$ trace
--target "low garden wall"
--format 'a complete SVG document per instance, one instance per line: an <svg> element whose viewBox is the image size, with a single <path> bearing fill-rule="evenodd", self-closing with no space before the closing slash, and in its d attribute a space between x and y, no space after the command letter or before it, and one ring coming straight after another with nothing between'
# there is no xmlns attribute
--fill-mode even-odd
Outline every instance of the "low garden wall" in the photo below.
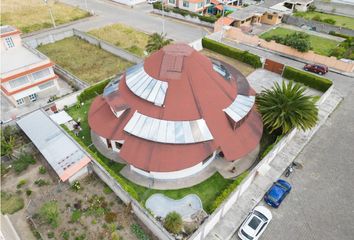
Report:
<svg viewBox="0 0 354 240"><path fill-rule="evenodd" d="M292 16L288 15L284 15L281 21L287 24L292 25L299 27L303 27L301 26L305 25L313 29L318 32L326 33L327 34L332 31L335 32L347 35L354 36L354 30L353 30L346 28L340 27L325 23L312 20L309 20L299 17Z"/></svg>
<svg viewBox="0 0 354 240"><path fill-rule="evenodd" d="M246 44L255 46L259 46L273 51L292 56L296 58L304 59L305 61L312 62L320 64L324 64L331 68L346 72L354 72L354 62L350 63L341 61L336 59L336 57L329 57L316 54L312 51L310 51L303 53L296 50L288 46L277 43L273 40L269 42L254 35L253 36L243 33L241 29L233 27L225 27L226 30L224 36L233 40Z"/></svg>
<svg viewBox="0 0 354 240"><path fill-rule="evenodd" d="M184 16L180 14L172 12L172 11L167 12L165 10L163 14L162 11L157 9L153 9L153 11L152 11L154 14L163 15L167 17L169 17L193 23L203 26L209 27L213 28L214 24L215 23L212 23L200 20L198 17L193 17L189 15L186 15Z"/></svg>

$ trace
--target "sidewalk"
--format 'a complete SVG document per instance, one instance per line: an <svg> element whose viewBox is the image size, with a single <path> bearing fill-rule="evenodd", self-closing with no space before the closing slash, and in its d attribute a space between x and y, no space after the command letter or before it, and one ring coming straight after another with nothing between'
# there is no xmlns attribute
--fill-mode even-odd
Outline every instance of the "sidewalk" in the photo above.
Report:
<svg viewBox="0 0 354 240"><path fill-rule="evenodd" d="M247 215L262 199L265 193L272 184L275 181L280 177L286 168L297 156L311 139L312 137L325 122L329 116L336 108L342 99L338 92L334 89L328 97L319 107L319 121L316 127L306 132L298 131L293 138L274 159L269 165L271 167L265 175L257 175L253 182L236 203L231 208L226 214L221 221L220 220L204 239L213 240L226 240L231 238L235 233Z"/></svg>

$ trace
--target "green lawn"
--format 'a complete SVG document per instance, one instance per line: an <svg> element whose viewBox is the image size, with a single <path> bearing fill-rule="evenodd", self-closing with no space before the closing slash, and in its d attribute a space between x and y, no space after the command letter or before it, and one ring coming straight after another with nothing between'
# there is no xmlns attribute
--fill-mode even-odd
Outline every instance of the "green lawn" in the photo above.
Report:
<svg viewBox="0 0 354 240"><path fill-rule="evenodd" d="M125 165L111 161L98 152L96 148L92 145L90 149L97 154L102 160L106 164L117 174L121 176L125 181L129 185L134 188L137 193L139 197L138 201L144 205L148 197L155 193L162 193L174 199L179 199L187 195L192 193L196 194L201 198L203 205L204 209L209 212L209 210L214 201L234 180L225 179L218 173L216 173L208 179L201 183L192 187L176 190L157 190L146 188L131 182L120 175L120 171ZM79 135L79 138L76 138L77 141L82 141L83 144L87 146L91 145L90 131L87 119L87 114L92 100L87 100L89 101L84 102L84 105L80 107L74 106L67 109L67 113L72 116L74 120L78 120L80 117L82 130ZM240 178L243 178L247 175L244 175ZM64 129L68 131L67 127Z"/></svg>
<svg viewBox="0 0 354 240"><path fill-rule="evenodd" d="M144 52L149 37L150 36L146 34L135 29L122 24L114 24L90 31L89 34L106 41L116 46L124 49L129 52L141 57L145 57Z"/></svg>
<svg viewBox="0 0 354 240"><path fill-rule="evenodd" d="M1 213L4 214L12 214L20 210L24 207L24 201L22 197L17 194L11 193L9 193L1 191Z"/></svg>
<svg viewBox="0 0 354 240"><path fill-rule="evenodd" d="M319 37L314 35L310 35L310 42L314 52L317 53L321 55L330 56L331 50L335 48L339 43L339 42L325 38ZM265 39L268 37L277 36L285 36L299 31L296 31L284 28L279 27L274 29L273 29L264 33L259 37Z"/></svg>
<svg viewBox="0 0 354 240"><path fill-rule="evenodd" d="M318 16L322 19L332 19L336 21L334 25L336 26L348 28L354 30L354 18L343 16L325 13L318 12L314 11L311 11L307 12L300 12L294 13L294 16L299 17L306 18L304 19L312 20L313 17Z"/></svg>
<svg viewBox="0 0 354 240"><path fill-rule="evenodd" d="M53 61L82 80L90 84L92 84L108 78L122 72L133 64L127 61L101 49L98 47L76 37L70 37L50 44L39 46L38 50L45 54Z"/></svg>
<svg viewBox="0 0 354 240"><path fill-rule="evenodd" d="M24 33L32 32L46 28L53 27L48 7L43 0L1 0L1 25L11 25L20 29ZM60 2L59 1L49 0L48 4L52 11L56 26L73 21L90 16L88 12L82 10Z"/></svg>

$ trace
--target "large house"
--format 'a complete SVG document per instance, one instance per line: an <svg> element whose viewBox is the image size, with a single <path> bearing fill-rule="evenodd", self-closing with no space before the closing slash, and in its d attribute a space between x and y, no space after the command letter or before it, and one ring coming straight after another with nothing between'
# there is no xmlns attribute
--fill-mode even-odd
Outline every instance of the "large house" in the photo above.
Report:
<svg viewBox="0 0 354 240"><path fill-rule="evenodd" d="M246 156L257 148L262 134L263 127L260 115L256 112L255 101L255 92L249 85L245 77L233 67L208 58L187 45L183 44L174 44L163 48L150 56L142 63L127 70L120 79L115 80L106 86L102 95L95 98L88 113L88 121L93 134L109 149L116 152L122 160L128 164L133 172L146 177L163 180L183 178L200 172L214 160L216 155L222 152L226 162L231 162Z"/></svg>
<svg viewBox="0 0 354 240"><path fill-rule="evenodd" d="M167 0L167 5L173 7L177 7L181 9L187 10L193 12L202 12L206 10L210 5L211 7L211 0Z"/></svg>
<svg viewBox="0 0 354 240"><path fill-rule="evenodd" d="M58 77L53 70L53 63L45 56L31 50L23 45L20 35L20 31L13 27L9 26L0 26L1 52L1 92L16 106L24 105L35 101L39 98L50 96L55 94L59 88L57 81Z"/></svg>

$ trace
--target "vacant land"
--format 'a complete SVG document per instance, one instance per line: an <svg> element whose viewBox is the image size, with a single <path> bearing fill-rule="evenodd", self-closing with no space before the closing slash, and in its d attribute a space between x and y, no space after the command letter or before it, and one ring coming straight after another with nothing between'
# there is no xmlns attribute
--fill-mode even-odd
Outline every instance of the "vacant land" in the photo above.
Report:
<svg viewBox="0 0 354 240"><path fill-rule="evenodd" d="M145 56L144 52L149 36L149 35L122 24L114 24L108 26L90 31L89 34L106 41L116 46L124 49L129 52L141 57Z"/></svg>
<svg viewBox="0 0 354 240"><path fill-rule="evenodd" d="M90 14L78 8L73 7L60 2L52 0L48 0L48 4L47 6L43 0L1 0L1 25L11 25L20 29L24 33L36 31L41 29L53 27L51 17L49 11L51 8L55 22L56 26L62 24L77 20L89 16Z"/></svg>
<svg viewBox="0 0 354 240"><path fill-rule="evenodd" d="M201 53L209 57L211 57L227 63L234 67L238 70L245 76L247 76L255 70L253 67L247 64L237 60L220 54L206 49L205 49L201 51Z"/></svg>
<svg viewBox="0 0 354 240"><path fill-rule="evenodd" d="M343 16L325 13L318 12L314 11L309 11L307 12L300 12L294 13L294 16L299 17L306 18L304 19L312 20L315 16L316 18L320 18L323 20L328 19L332 19L336 22L333 25L337 26L342 27L348 28L354 30L354 18Z"/></svg>
<svg viewBox="0 0 354 240"><path fill-rule="evenodd" d="M325 38L324 38L309 34L311 46L314 52L322 55L329 56L331 52L339 43L339 42ZM260 37L264 39L269 38L267 37L278 36L283 37L287 35L292 34L300 31L296 31L284 28L279 27L266 32L261 35Z"/></svg>
<svg viewBox="0 0 354 240"><path fill-rule="evenodd" d="M39 46L38 50L45 54L53 61L82 80L90 84L95 83L113 76L124 71L127 68L133 64L108 52L103 50L98 47L76 37L71 37L50 44Z"/></svg>

